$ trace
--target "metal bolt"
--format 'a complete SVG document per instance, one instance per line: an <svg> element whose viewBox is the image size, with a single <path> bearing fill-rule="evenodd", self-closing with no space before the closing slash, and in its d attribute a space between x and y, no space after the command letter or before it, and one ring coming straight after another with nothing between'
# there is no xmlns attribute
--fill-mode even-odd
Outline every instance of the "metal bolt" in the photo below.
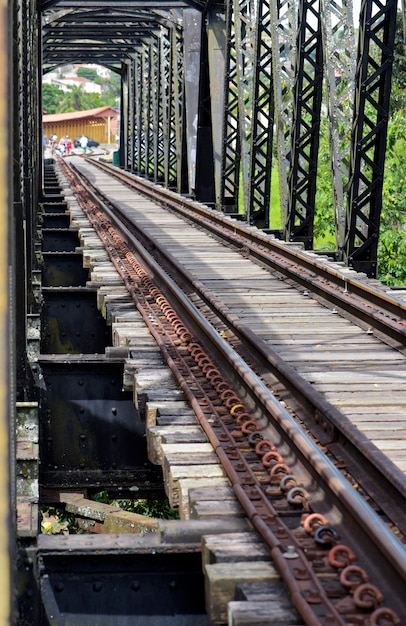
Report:
<svg viewBox="0 0 406 626"><path fill-rule="evenodd" d="M286 559L295 559L299 557L298 553L296 551L295 547L291 545L287 546L286 550L283 554L283 557Z"/></svg>

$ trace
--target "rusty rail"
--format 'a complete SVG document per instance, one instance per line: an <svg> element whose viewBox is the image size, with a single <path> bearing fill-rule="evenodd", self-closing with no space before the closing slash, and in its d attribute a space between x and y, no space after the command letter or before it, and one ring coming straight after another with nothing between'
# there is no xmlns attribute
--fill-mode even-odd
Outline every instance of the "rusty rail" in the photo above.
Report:
<svg viewBox="0 0 406 626"><path fill-rule="evenodd" d="M382 616L391 624L401 624L393 610L381 606L384 596L381 590L369 582L369 575L363 566L372 554L384 563L385 578L389 577L389 588L386 580L381 580L386 596L391 589L390 600L400 593L406 578L406 557L395 538L314 444L307 438L284 408L278 403L261 381L234 351L202 317L196 309L125 229L119 235L111 222L112 216L106 217L95 204L95 196L84 205L85 190L81 189L77 197L102 240L135 303L156 339L171 369L194 409L229 477L235 492L250 519L269 546L276 565L290 590L293 603L307 624L344 624L350 621L357 624L378 623ZM338 531L314 507L322 481L324 496L323 508L338 509L344 521L340 528L349 544L355 541L364 554L357 565L350 546L342 546ZM330 597L318 573L336 572L342 590L338 597ZM311 493L305 490L296 475L298 468L312 472L310 481L316 479L319 487ZM294 531L284 524L282 512L299 521ZM165 296L147 273L152 270L165 287ZM280 451L273 442L282 431L286 438ZM271 417L279 430L273 429L259 415ZM142 254L147 269L141 266L133 251ZM213 344L213 358L201 347ZM286 441L289 441L289 453L285 455ZM305 557L311 552L312 561Z"/></svg>

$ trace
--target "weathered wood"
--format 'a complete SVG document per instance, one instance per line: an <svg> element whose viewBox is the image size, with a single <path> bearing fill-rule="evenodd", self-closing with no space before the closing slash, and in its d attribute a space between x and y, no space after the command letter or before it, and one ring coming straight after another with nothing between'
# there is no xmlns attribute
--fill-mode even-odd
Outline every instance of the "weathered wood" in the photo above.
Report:
<svg viewBox="0 0 406 626"><path fill-rule="evenodd" d="M178 501L178 494L175 496L171 494L178 492L178 488L177 481L174 477L174 468L180 466L184 468L188 466L194 468L193 472L187 476L192 477L198 477L208 475L219 475L217 474L209 474L207 468L220 467L217 455L213 452L210 444L162 444L162 452L164 460L162 467L166 493L171 501Z"/></svg>
<svg viewBox="0 0 406 626"><path fill-rule="evenodd" d="M129 512L122 509L118 506L109 505L104 503L96 502L83 497L82 494L66 493L60 495L60 500L65 503L66 510L77 517L78 525L89 532L102 533L134 533L157 532L158 528L158 519Z"/></svg>
<svg viewBox="0 0 406 626"><path fill-rule="evenodd" d="M172 443L170 444L180 443L183 438L192 443L205 442L207 438L200 427L197 425L185 425L151 426L147 426L146 430L146 434L148 457L151 462L157 465L163 465L163 460L162 443ZM171 436L171 442L167 441L167 436Z"/></svg>
<svg viewBox="0 0 406 626"><path fill-rule="evenodd" d="M229 486L229 482L227 478L221 477L214 477L210 478L206 477L201 477L197 478L187 478L178 480L179 500L178 507L179 505L179 513L180 519L190 519L189 500L189 495L191 490L196 488L203 487L212 492L216 491L220 488Z"/></svg>
<svg viewBox="0 0 406 626"><path fill-rule="evenodd" d="M208 564L227 562L258 561L270 561L271 558L269 549L255 532L240 533L212 535L202 537L202 561L203 569Z"/></svg>
<svg viewBox="0 0 406 626"><path fill-rule="evenodd" d="M179 485L178 483L180 479L198 479L225 478L225 473L220 464L210 464L206 465L172 465L169 469L167 480L165 483L165 490L171 507L176 509L179 505Z"/></svg>
<svg viewBox="0 0 406 626"><path fill-rule="evenodd" d="M179 425L178 428L178 432L165 433L162 437L162 443L172 444L177 443L206 443L208 440L207 436L202 429L197 426L194 428L194 432L179 432Z"/></svg>
<svg viewBox="0 0 406 626"><path fill-rule="evenodd" d="M299 626L303 623L298 615L291 609L278 606L277 602L268 601L258 602L245 602L231 601L228 605L228 626Z"/></svg>
<svg viewBox="0 0 406 626"><path fill-rule="evenodd" d="M186 401L183 392L177 387L163 388L158 386L158 387L151 388L140 390L134 390L133 400L135 406L145 420L145 409L147 402L171 402Z"/></svg>
<svg viewBox="0 0 406 626"><path fill-rule="evenodd" d="M282 581L274 581L243 583L237 586L235 596L236 601L248 601L252 602L263 601L273 601L277 600L281 606L291 606L290 597L287 587Z"/></svg>
<svg viewBox="0 0 406 626"><path fill-rule="evenodd" d="M213 517L222 517L226 518L233 517L244 517L247 515L239 503L235 500L212 500L208 501L199 501L190 506L190 519L203 519Z"/></svg>
<svg viewBox="0 0 406 626"><path fill-rule="evenodd" d="M213 501L220 500L224 501L229 500L235 500L236 497L232 488L230 484L226 486L220 487L214 490L208 486L198 486L190 490L189 495L189 499L192 506L195 502L204 501Z"/></svg>
<svg viewBox="0 0 406 626"><path fill-rule="evenodd" d="M236 586L242 582L257 582L279 580L279 576L276 570L270 563L265 561L249 562L241 562L208 564L205 565L205 580L206 610L211 621L216 624L227 623L228 613L228 603L234 599Z"/></svg>
<svg viewBox="0 0 406 626"><path fill-rule="evenodd" d="M180 411L181 417L185 411L190 411L189 406L184 400L169 401L167 400L158 401L150 400L146 402L145 411L146 426L155 426L157 422L157 417L158 415L162 416L170 414L175 414Z"/></svg>

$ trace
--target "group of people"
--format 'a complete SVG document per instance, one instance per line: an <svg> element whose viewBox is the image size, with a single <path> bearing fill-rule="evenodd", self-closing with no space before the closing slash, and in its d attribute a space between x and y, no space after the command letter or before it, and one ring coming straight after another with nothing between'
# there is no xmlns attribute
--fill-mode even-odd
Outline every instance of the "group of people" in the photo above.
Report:
<svg viewBox="0 0 406 626"><path fill-rule="evenodd" d="M58 145L58 139L56 134L50 135L49 142L51 152L58 150L62 155L66 153L71 154L73 148L73 144L71 138L67 135L61 138Z"/></svg>
<svg viewBox="0 0 406 626"><path fill-rule="evenodd" d="M49 145L52 153L57 149L61 155L67 154L71 154L73 148L73 144L71 138L67 135L61 138L59 142L56 134L52 134L49 139ZM83 153L86 153L88 145L88 138L84 135L82 135L79 140L80 146L82 149ZM47 141L48 140L44 134L44 149L45 149Z"/></svg>

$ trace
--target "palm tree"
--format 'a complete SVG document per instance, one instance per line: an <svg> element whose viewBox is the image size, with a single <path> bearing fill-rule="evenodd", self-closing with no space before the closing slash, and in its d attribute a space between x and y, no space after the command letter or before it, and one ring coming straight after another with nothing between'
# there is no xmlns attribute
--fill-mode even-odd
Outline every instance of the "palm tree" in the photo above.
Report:
<svg viewBox="0 0 406 626"><path fill-rule="evenodd" d="M85 93L82 86L73 85L68 87L69 92L68 90L65 94L62 100L60 110L61 113L67 112L78 111L83 110L82 101Z"/></svg>

